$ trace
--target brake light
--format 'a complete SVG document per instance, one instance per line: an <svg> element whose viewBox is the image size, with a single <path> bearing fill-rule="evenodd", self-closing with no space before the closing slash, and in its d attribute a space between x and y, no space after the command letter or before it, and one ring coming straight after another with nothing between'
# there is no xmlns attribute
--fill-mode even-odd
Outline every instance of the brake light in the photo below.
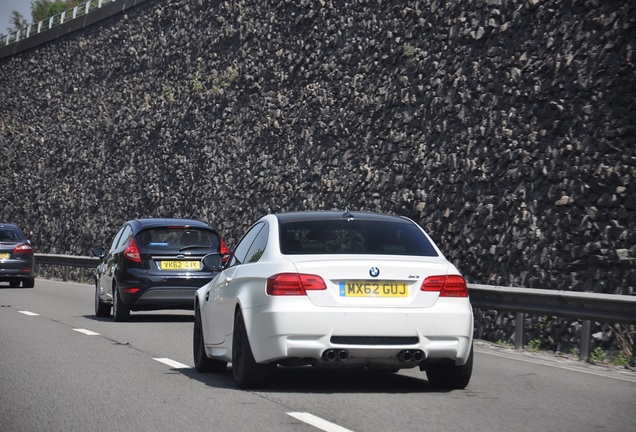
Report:
<svg viewBox="0 0 636 432"><path fill-rule="evenodd" d="M140 291L140 288L134 287L129 287L131 288L126 288L122 290L127 293L132 294L136 293Z"/></svg>
<svg viewBox="0 0 636 432"><path fill-rule="evenodd" d="M278 295L306 295L306 291L313 290L326 290L326 285L324 281L320 276L308 274L288 273L282 273L268 277L267 284L267 294L275 296Z"/></svg>
<svg viewBox="0 0 636 432"><path fill-rule="evenodd" d="M33 253L33 247L26 243L25 243L15 247L13 251L15 253Z"/></svg>
<svg viewBox="0 0 636 432"><path fill-rule="evenodd" d="M124 252L124 256L128 259L132 261L141 263L141 260L139 251L136 242L133 237L131 238Z"/></svg>
<svg viewBox="0 0 636 432"><path fill-rule="evenodd" d="M456 275L442 275L438 276L430 276L425 279L421 287L421 291L435 292L439 292L441 297L468 297L467 285L463 277Z"/></svg>

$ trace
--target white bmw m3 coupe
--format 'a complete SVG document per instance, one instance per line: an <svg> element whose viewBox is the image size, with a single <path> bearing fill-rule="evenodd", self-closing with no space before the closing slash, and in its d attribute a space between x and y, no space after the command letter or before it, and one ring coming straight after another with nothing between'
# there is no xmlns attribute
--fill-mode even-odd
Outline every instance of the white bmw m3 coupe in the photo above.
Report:
<svg viewBox="0 0 636 432"><path fill-rule="evenodd" d="M417 367L426 373L429 384L438 388L461 389L466 387L472 375L473 355L473 316L466 283L455 266L450 263L422 228L408 218L374 213L322 211L272 214L263 217L251 226L224 265L217 253L203 259L203 265L212 270L220 270L213 280L196 291L193 348L195 366L198 372L222 372L231 361L234 379L240 388L265 387L272 384L277 366L309 365L325 368L365 368L389 371Z"/></svg>

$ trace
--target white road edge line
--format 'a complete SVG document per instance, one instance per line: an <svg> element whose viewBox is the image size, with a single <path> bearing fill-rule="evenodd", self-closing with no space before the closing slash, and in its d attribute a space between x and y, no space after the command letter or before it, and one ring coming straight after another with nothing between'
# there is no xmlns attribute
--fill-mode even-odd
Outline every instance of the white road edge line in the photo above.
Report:
<svg viewBox="0 0 636 432"><path fill-rule="evenodd" d="M101 334L85 329L73 329L74 331L85 334L85 335L92 336L100 335Z"/></svg>
<svg viewBox="0 0 636 432"><path fill-rule="evenodd" d="M25 315L32 316L39 316L39 314L33 312L27 311L19 311L17 312L21 313Z"/></svg>
<svg viewBox="0 0 636 432"><path fill-rule="evenodd" d="M601 371L588 370L581 366L560 364L546 360L525 358L513 355L508 355L501 353L496 353L480 349L476 351L482 354L490 355L498 357L530 363L562 369L601 377L614 379L622 381L636 382L636 377L633 377L624 375L608 373Z"/></svg>
<svg viewBox="0 0 636 432"><path fill-rule="evenodd" d="M288 412L287 414L301 421L327 432L353 432L350 430L345 428L308 413L300 412Z"/></svg>
<svg viewBox="0 0 636 432"><path fill-rule="evenodd" d="M154 358L154 360L169 366L176 369L190 369L191 367L182 363L172 360L168 358Z"/></svg>

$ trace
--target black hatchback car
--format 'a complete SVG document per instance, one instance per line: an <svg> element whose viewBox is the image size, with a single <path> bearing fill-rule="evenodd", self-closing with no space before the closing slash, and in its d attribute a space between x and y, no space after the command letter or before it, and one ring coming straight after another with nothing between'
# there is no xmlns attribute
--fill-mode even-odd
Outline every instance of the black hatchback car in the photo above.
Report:
<svg viewBox="0 0 636 432"><path fill-rule="evenodd" d="M131 311L142 311L168 309L193 309L195 291L211 280L217 272L206 270L201 263L202 258L209 254L226 254L228 250L216 229L208 223L192 219L158 219L150 218L130 220L121 227L115 236L109 249L100 247L93 249L93 254L103 260L96 269L95 280L95 314L99 317L109 317L112 308L114 322L128 320Z"/></svg>
<svg viewBox="0 0 636 432"><path fill-rule="evenodd" d="M0 281L9 282L11 287L18 287L21 283L24 288L34 288L34 250L30 241L16 224L0 223Z"/></svg>

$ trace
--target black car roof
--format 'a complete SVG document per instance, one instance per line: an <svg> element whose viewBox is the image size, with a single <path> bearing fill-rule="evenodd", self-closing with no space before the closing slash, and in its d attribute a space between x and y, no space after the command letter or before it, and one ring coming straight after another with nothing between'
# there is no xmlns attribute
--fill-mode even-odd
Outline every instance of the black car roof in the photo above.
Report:
<svg viewBox="0 0 636 432"><path fill-rule="evenodd" d="M0 227L14 228L18 228L19 227L15 224L9 223L0 223Z"/></svg>
<svg viewBox="0 0 636 432"><path fill-rule="evenodd" d="M7 228L14 229L20 231L22 231L21 230L18 225L10 223L0 223L0 228Z"/></svg>
<svg viewBox="0 0 636 432"><path fill-rule="evenodd" d="M144 228L168 226L181 226L185 225L198 228L205 228L212 229L216 231L212 225L203 221L194 219L172 218L145 218L141 219L136 219L126 222L130 224L137 230L140 230Z"/></svg>
<svg viewBox="0 0 636 432"><path fill-rule="evenodd" d="M368 220L394 222L402 222L406 223L410 222L406 218L399 216L379 213L351 211L346 210L342 211L311 211L299 212L279 213L275 214L280 224L283 223L312 220L339 220L351 218L355 220Z"/></svg>

